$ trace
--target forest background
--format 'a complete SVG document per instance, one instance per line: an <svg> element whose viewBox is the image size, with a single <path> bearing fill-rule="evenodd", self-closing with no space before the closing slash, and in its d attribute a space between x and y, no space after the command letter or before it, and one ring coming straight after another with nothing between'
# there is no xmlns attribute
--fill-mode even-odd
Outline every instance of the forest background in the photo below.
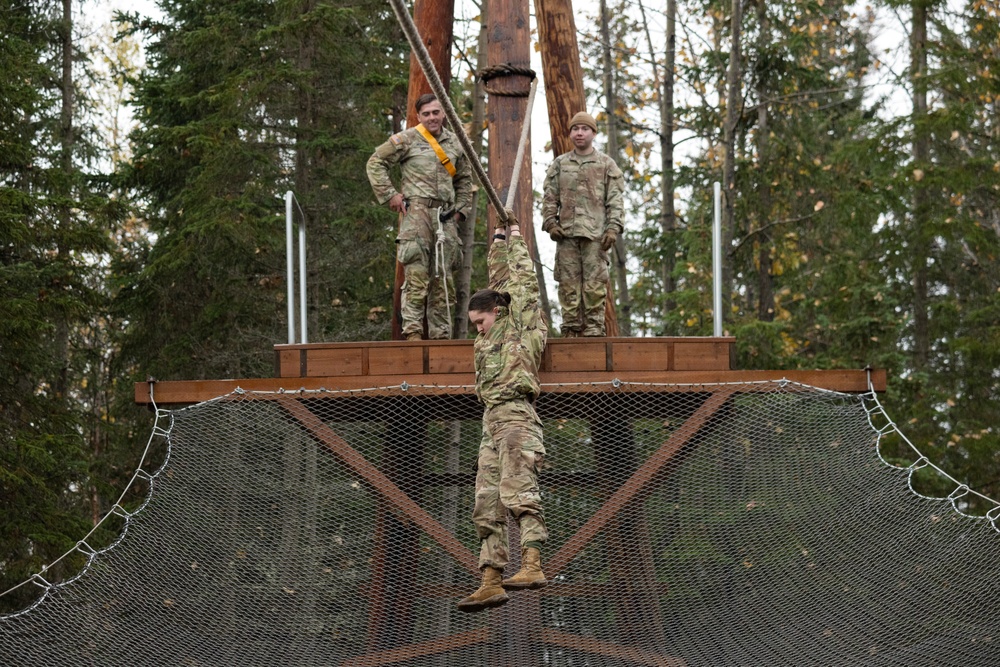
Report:
<svg viewBox="0 0 1000 667"><path fill-rule="evenodd" d="M156 18L128 12L107 26L84 19L96 5L65 0L0 0L0 384L0 591L8 590L71 548L113 506L132 475L152 425L152 414L132 404L134 381L271 376L274 344L286 340L283 192L294 190L308 229L310 341L388 339L396 217L374 202L363 167L375 147L404 125L409 48L384 0L163 0ZM989 497L1000 498L1000 209L1000 1L766 2L762 0L594 0L576 13L589 107L599 115L600 147L619 161L627 180L626 260L615 265L619 324L624 335L711 335L711 182L726 183L725 330L736 337L740 369L887 368L890 385L883 401L918 449L953 476ZM455 25L453 99L470 125L480 88L474 79L483 6L467 0ZM471 284L484 284L485 205L480 198ZM0 599L0 612L22 608L34 593L25 587ZM45 574L50 582L71 576L81 564L69 557ZM93 536L92 548L114 537L110 528Z"/></svg>

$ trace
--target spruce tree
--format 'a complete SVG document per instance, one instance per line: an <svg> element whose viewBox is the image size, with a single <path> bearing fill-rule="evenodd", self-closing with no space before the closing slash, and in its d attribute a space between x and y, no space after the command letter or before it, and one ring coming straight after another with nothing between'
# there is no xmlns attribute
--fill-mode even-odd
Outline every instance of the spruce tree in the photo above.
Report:
<svg viewBox="0 0 1000 667"><path fill-rule="evenodd" d="M76 344L100 301L101 260L106 256L111 220L106 180L98 170L86 116L86 87L80 77L89 73L89 63L78 48L70 2L6 2L0 7L0 64L5 74L0 85L0 283L0 503L5 508L0 536L0 590L21 582L48 563L55 563L45 573L47 581L58 581L79 566L79 555L57 560L88 532L86 494L89 460L81 428L85 416L79 399L87 362ZM2 600L6 610L23 606L39 589L24 586Z"/></svg>
<svg viewBox="0 0 1000 667"><path fill-rule="evenodd" d="M133 138L137 158L127 174L155 240L133 284L123 293L120 306L130 321L124 351L127 358L155 377L185 379L270 375L273 371L272 344L286 342L284 191L295 191L297 219L304 217L307 231L310 341L383 338L387 337L393 254L391 230L395 222L376 208L364 172L365 160L391 130L399 92L405 84L404 52L385 5L375 2L266 2L259 0L217 3L186 0L169 4L164 22L142 26L150 33L149 67L138 82L136 105L140 125Z"/></svg>

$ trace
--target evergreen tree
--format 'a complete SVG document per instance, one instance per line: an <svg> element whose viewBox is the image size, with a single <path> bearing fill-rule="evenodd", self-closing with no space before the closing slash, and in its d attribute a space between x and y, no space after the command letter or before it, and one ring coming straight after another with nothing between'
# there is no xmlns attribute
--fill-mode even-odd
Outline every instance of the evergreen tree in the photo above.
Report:
<svg viewBox="0 0 1000 667"><path fill-rule="evenodd" d="M125 344L126 358L154 376L186 379L270 375L273 361L272 345L285 339L284 240L284 191L294 190L308 232L311 340L376 339L388 335L386 307L391 299L393 221L375 207L363 168L369 154L390 133L399 91L405 84L404 52L386 6L373 0L355 2L182 1L169 4L164 22L141 26L150 32L149 68L139 80L136 101L140 126L134 135L136 158L128 174L155 240L120 303L130 322Z"/></svg>
<svg viewBox="0 0 1000 667"><path fill-rule="evenodd" d="M909 11L911 62L908 85L914 104L909 117L902 117L882 143L895 142L910 154L900 161L894 184L904 205L893 211L884 231L893 251L885 256L906 325L899 346L907 361L894 389L911 420L907 432L919 448L959 480L995 498L1000 487L1000 466L995 455L1000 436L995 429L1000 413L997 407L1000 336L1000 277L996 262L1000 245L997 205L1000 194L1000 164L996 160L1000 130L997 120L1000 86L997 81L1000 4L975 0L954 8L939 2L908 3L897 9ZM926 481L936 493L951 493L954 485L933 476ZM913 455L903 446L896 453L902 461Z"/></svg>
<svg viewBox="0 0 1000 667"><path fill-rule="evenodd" d="M81 426L80 386L86 363L76 347L77 335L100 302L100 263L107 249L112 211L107 203L107 182L96 169L89 128L83 121L87 104L81 77L89 71L89 63L76 47L70 2L24 2L9 0L0 7L0 65L5 73L0 89L0 284L0 474L0 503L5 507L0 538L0 589L19 583L70 549L87 531L86 483L89 463ZM7 610L22 607L39 589L23 587L2 601ZM47 569L45 579L55 582L79 565L72 556Z"/></svg>

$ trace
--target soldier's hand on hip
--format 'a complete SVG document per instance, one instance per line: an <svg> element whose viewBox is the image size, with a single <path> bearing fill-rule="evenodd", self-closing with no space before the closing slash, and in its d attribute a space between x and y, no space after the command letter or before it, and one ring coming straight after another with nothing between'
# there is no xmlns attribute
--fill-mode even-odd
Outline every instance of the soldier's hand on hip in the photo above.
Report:
<svg viewBox="0 0 1000 667"><path fill-rule="evenodd" d="M603 251L607 251L615 244L618 233L613 229L607 229L604 233L601 239L601 247Z"/></svg>
<svg viewBox="0 0 1000 667"><path fill-rule="evenodd" d="M561 241L565 239L565 235L563 231L560 226L557 225L550 228L548 232L550 237L553 241L557 242Z"/></svg>
<svg viewBox="0 0 1000 667"><path fill-rule="evenodd" d="M407 209L405 199L402 193L397 193L391 197L388 203L390 209L395 212L405 214Z"/></svg>

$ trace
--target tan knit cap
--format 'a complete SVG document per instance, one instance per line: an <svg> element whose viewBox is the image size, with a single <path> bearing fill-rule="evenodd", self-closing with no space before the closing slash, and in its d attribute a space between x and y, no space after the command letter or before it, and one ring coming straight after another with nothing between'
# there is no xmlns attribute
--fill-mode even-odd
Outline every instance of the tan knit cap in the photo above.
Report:
<svg viewBox="0 0 1000 667"><path fill-rule="evenodd" d="M572 118L569 125L570 128L576 125L584 125L590 127L596 134L598 130L596 121L593 116L583 111L582 111L575 114Z"/></svg>

